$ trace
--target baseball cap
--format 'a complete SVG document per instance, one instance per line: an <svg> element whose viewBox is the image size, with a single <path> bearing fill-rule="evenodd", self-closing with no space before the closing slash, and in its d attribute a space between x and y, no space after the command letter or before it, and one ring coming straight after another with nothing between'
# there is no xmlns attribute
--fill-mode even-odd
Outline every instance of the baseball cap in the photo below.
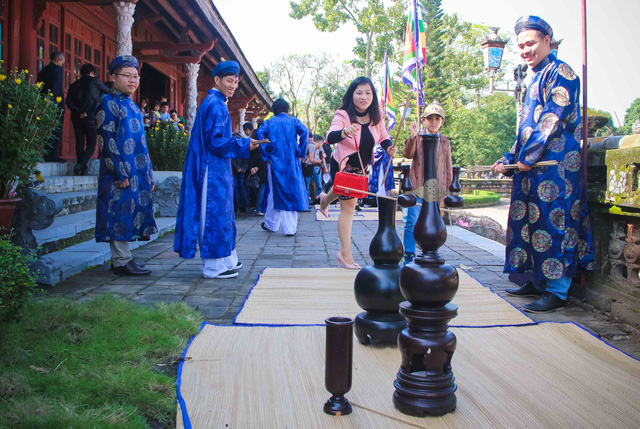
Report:
<svg viewBox="0 0 640 429"><path fill-rule="evenodd" d="M422 116L424 118L429 116L435 114L443 118L444 119L445 118L444 114L444 110L442 106L439 104L434 103L427 105L424 110Z"/></svg>

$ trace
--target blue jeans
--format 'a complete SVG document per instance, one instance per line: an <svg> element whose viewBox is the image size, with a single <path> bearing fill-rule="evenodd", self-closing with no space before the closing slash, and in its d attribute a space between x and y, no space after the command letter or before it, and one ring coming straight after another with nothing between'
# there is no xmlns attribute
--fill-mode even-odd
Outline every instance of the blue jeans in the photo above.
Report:
<svg viewBox="0 0 640 429"><path fill-rule="evenodd" d="M568 291L571 284L572 279L571 277L563 276L562 278L555 280L541 280L531 279L532 284L541 292L549 292L561 299L566 300L568 295Z"/></svg>
<svg viewBox="0 0 640 429"><path fill-rule="evenodd" d="M312 177L305 177L306 188L307 190L308 196L310 199L310 187L312 178L316 186L316 194L319 195L323 188L322 189L321 180L321 168L318 166L314 166L314 169Z"/></svg>
<svg viewBox="0 0 640 429"><path fill-rule="evenodd" d="M244 173L236 173L234 176L234 202L237 208L247 208L249 204L249 201L246 189L244 185Z"/></svg>
<svg viewBox="0 0 640 429"><path fill-rule="evenodd" d="M258 190L256 202L257 212L262 213L264 213L266 209L266 204L267 203L263 204L264 200L264 196L266 184L264 183L260 183Z"/></svg>
<svg viewBox="0 0 640 429"><path fill-rule="evenodd" d="M407 217L404 230L404 240L405 253L410 252L414 254L416 253L416 245L414 237L414 230L417 219L418 219L421 207L416 205L417 206L409 207L408 210ZM417 203L421 204L424 201L420 198L417 198Z"/></svg>

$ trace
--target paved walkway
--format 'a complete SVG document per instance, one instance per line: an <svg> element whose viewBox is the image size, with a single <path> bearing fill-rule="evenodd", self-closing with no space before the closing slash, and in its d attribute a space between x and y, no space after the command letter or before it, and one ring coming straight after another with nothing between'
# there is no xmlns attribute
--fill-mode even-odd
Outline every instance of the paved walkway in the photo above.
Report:
<svg viewBox="0 0 640 429"><path fill-rule="evenodd" d="M144 261L153 272L150 276L140 277L117 276L109 271L109 263L86 271L70 278L50 289L49 296L65 296L82 302L104 293L110 293L143 305L166 301L173 302L182 301L200 311L207 322L230 324L262 271L268 267L335 267L339 242L336 222L320 222L315 220L315 213L311 211L300 215L298 234L294 237L286 237L278 233L269 233L262 230L259 223L264 219L243 213L237 216L237 252L244 265L238 277L230 279L204 279L201 275L201 262L199 258L188 260L179 258L173 250L173 233L167 234L152 243L134 250L134 258ZM449 237L440 251L448 263L467 270L471 275L518 307L530 302L531 298L516 298L505 295L504 289L514 286L502 272L504 260L504 246L458 227L454 227L454 236L448 226ZM573 302L563 311L542 315L531 315L536 321L574 321L624 351L640 359L640 337L630 327L617 323L587 304ZM374 221L355 221L353 225L353 249L355 260L362 265L371 263L368 253L369 244L379 224ZM404 224L399 220L397 227L399 235L403 234Z"/></svg>

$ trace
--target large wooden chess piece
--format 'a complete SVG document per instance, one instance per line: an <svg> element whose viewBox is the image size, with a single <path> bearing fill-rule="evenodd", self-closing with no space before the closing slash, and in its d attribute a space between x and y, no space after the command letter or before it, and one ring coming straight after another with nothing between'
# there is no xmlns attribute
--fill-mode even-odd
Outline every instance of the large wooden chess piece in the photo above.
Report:
<svg viewBox="0 0 640 429"><path fill-rule="evenodd" d="M369 253L374 263L363 268L358 272L354 282L354 290L357 304L366 311L357 316L355 320L355 333L360 343L367 344L371 341L377 341L396 345L398 335L408 324L398 312L398 306L404 299L399 288L399 279L401 267L399 263L404 255L404 247L395 229L397 203L393 200L382 198L378 198L379 222L378 229L370 244Z"/></svg>
<svg viewBox="0 0 640 429"><path fill-rule="evenodd" d="M461 186L459 181L460 167L452 167L453 175L452 182L449 187L450 194L444 198L444 202L446 207L453 208L462 208L464 205L464 198L460 194L461 190Z"/></svg>
<svg viewBox="0 0 640 429"><path fill-rule="evenodd" d="M451 364L451 360L456 347L456 337L448 328L449 321L457 316L457 306L450 303L458 290L458 274L456 269L444 261L438 250L445 242L447 236L445 226L440 214L436 156L438 136L425 134L422 138L425 149L425 178L422 207L414 231L414 236L422 251L413 262L402 267L400 278L400 289L407 301L401 302L399 313L408 320L408 327L401 332L398 338L398 344L402 357L402 363L397 376L393 398L394 405L403 413L416 416L442 415L454 410L456 406L456 386Z"/></svg>
<svg viewBox="0 0 640 429"><path fill-rule="evenodd" d="M344 395L351 389L352 381L353 337L353 319L342 317L332 317L325 320L326 326L326 345L325 368L325 387L332 395L329 400L325 403L323 408L325 413L337 416L346 415L352 413L352 406Z"/></svg>

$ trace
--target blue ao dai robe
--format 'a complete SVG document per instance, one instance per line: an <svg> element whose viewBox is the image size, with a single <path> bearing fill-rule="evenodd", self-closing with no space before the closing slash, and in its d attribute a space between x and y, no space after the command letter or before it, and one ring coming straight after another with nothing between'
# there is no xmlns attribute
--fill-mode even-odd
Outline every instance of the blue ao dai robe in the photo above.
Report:
<svg viewBox="0 0 640 429"><path fill-rule="evenodd" d="M236 230L233 200L233 179L231 165L231 158L248 158L250 154L250 138L237 138L232 135L232 124L226 104L226 96L213 88L199 106L192 130L183 173L173 249L183 258L195 258L200 229L201 211L201 202L205 172L207 172L207 201L204 231L200 249L200 256L204 259L214 259L228 257L235 248Z"/></svg>
<svg viewBox="0 0 640 429"><path fill-rule="evenodd" d="M528 172L516 172L513 177L513 187L507 234L506 258L504 272L511 273L531 271L536 280L556 280L564 276L574 277L578 269L594 270L594 259L586 198L586 191L580 146L581 132L580 105L579 101L580 85L578 77L568 65L550 55L533 69L534 75L527 92L516 142L510 153L506 154L499 162L508 163L522 162L530 166L539 161L558 160L558 166L534 168Z"/></svg>
<svg viewBox="0 0 640 429"><path fill-rule="evenodd" d="M305 158L309 141L309 132L299 119L292 117L285 113L281 113L264 122L256 131L258 139L268 138L271 143L265 145L261 145L260 149L264 160L271 163L270 191L273 193L274 209L288 211L303 211L309 208L304 178L302 172L300 158Z"/></svg>
<svg viewBox="0 0 640 429"><path fill-rule="evenodd" d="M147 238L158 231L153 214L152 186L153 182L153 171L147 148L142 116L138 107L129 96L112 89L111 92L103 97L96 108L100 167L99 176L95 236L96 242L121 241L128 241ZM116 187L115 182L129 179L129 187L122 189Z"/></svg>

